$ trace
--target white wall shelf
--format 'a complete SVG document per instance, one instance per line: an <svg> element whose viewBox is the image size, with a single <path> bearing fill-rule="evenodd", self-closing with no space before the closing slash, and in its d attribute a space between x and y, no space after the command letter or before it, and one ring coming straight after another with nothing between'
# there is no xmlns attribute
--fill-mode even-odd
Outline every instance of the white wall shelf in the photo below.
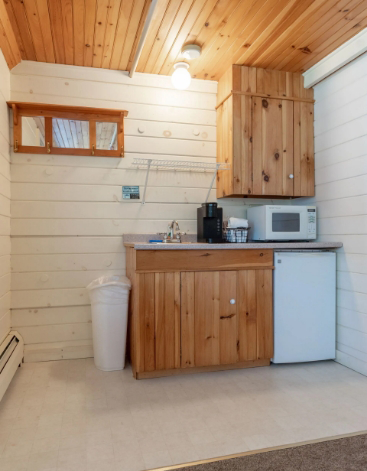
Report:
<svg viewBox="0 0 367 471"><path fill-rule="evenodd" d="M135 166L139 169L147 170L143 194L142 204L145 204L146 191L150 172L151 169L162 170L189 171L201 172L202 171L208 171L213 172L213 176L207 195L205 202L207 202L217 174L218 170L227 170L230 168L230 164L224 163L217 163L190 161L164 160L134 157L132 165Z"/></svg>

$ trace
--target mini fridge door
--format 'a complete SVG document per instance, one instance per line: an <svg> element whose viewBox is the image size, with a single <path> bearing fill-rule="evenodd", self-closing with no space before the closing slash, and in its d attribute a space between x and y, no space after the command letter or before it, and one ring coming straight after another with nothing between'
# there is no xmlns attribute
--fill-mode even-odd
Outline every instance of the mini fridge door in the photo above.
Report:
<svg viewBox="0 0 367 471"><path fill-rule="evenodd" d="M272 362L277 363L283 363L304 362L331 359L335 359L336 341L336 254L332 252L275 252L274 257L274 356Z"/></svg>

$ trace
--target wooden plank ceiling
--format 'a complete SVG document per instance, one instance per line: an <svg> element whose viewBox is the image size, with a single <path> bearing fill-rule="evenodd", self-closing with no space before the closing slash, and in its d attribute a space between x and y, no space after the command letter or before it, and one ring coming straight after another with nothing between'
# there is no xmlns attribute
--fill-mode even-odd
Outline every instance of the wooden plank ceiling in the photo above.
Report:
<svg viewBox="0 0 367 471"><path fill-rule="evenodd" d="M191 62L190 70L193 77L217 80L231 64L241 64L258 67L296 72L303 72L367 26L367 0L158 0L138 66L137 71L141 72L168 75L172 73L174 63L182 59L180 52L183 45L194 42L202 47L202 57ZM10 68L23 59L45 62L123 70L130 70L147 12L151 0L0 0L0 44Z"/></svg>

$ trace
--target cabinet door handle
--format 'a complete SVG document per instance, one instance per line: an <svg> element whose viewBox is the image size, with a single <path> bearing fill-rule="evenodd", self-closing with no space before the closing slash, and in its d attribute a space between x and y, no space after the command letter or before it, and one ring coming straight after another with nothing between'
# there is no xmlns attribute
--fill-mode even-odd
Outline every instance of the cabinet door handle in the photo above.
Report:
<svg viewBox="0 0 367 471"><path fill-rule="evenodd" d="M293 173L292 175L291 173L289 176L290 179L293 179L294 177Z"/></svg>
<svg viewBox="0 0 367 471"><path fill-rule="evenodd" d="M235 299L231 299L230 302L230 304L234 305L236 302L236 300Z"/></svg>

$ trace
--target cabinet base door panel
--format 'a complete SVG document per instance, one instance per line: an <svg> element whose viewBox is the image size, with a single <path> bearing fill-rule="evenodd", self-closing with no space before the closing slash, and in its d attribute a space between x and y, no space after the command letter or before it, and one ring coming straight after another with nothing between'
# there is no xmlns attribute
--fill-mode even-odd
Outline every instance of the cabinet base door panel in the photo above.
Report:
<svg viewBox="0 0 367 471"><path fill-rule="evenodd" d="M238 362L253 360L268 359L272 358L273 352L273 321L272 298L272 270L247 270L238 272L238 308L237 312L238 320Z"/></svg>

